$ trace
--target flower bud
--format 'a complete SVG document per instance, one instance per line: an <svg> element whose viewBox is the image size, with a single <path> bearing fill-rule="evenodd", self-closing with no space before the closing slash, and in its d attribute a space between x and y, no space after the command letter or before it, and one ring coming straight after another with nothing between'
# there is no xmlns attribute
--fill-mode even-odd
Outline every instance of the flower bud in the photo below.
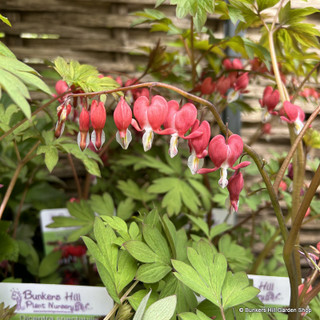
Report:
<svg viewBox="0 0 320 320"><path fill-rule="evenodd" d="M79 146L82 151L85 149L86 149L90 142L89 133L88 134L90 122L89 112L84 108L82 108L79 119L79 131L77 139L77 142Z"/></svg>
<svg viewBox="0 0 320 320"><path fill-rule="evenodd" d="M91 140L93 144L97 150L101 149L102 146L105 140L105 135L103 130L106 120L106 112L103 101L98 103L95 99L92 103L91 108L91 123L94 130L91 136Z"/></svg>
<svg viewBox="0 0 320 320"><path fill-rule="evenodd" d="M240 192L242 191L244 184L243 176L241 172L238 169L229 179L227 187L229 194L231 205L237 213L238 210Z"/></svg>

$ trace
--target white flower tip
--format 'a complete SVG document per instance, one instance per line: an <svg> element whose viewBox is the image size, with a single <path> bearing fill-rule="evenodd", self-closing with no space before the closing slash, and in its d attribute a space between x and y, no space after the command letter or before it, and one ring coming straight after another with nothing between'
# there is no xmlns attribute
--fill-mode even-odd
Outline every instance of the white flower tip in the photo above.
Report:
<svg viewBox="0 0 320 320"><path fill-rule="evenodd" d="M188 166L190 170L193 175L197 173L198 170L202 168L204 163L204 159L201 159L197 158L195 154L193 153L189 156L188 161Z"/></svg>
<svg viewBox="0 0 320 320"><path fill-rule="evenodd" d="M177 149L178 143L178 136L177 134L173 134L171 137L170 142L170 146L168 151L169 155L171 158L175 157L178 153L178 147Z"/></svg>
<svg viewBox="0 0 320 320"><path fill-rule="evenodd" d="M129 145L132 140L132 136L131 132L127 129L126 134L124 138L121 138L120 135L119 131L117 131L116 136L116 140L120 145L122 148L126 150L127 149Z"/></svg>
<svg viewBox="0 0 320 320"><path fill-rule="evenodd" d="M142 139L143 145L143 147L145 152L151 149L153 141L154 135L153 131L149 130L147 130L143 135Z"/></svg>
<svg viewBox="0 0 320 320"><path fill-rule="evenodd" d="M226 178L222 177L223 178L220 178L219 182L218 182L221 188L223 188L227 187L228 183L228 180Z"/></svg>

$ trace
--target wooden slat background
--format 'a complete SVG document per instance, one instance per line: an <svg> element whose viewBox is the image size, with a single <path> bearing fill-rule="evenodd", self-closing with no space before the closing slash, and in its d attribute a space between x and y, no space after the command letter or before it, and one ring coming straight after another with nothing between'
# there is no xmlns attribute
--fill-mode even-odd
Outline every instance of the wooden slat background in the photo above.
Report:
<svg viewBox="0 0 320 320"><path fill-rule="evenodd" d="M40 71L45 68L44 59L52 60L58 56L94 65L103 73L114 71L134 74L137 66L145 64L145 56L137 54L131 55L140 46L153 46L162 34L157 33L149 33L149 25L141 25L131 29L130 25L135 18L130 13L148 8L154 8L155 0L74 0L70 1L60 0L0 0L0 13L8 17L12 24L12 28L0 23L0 33L4 34L2 41L7 44L17 57ZM272 156L269 151L274 150L280 153L289 149L289 138L286 126L274 120L271 139L260 138L254 146L256 150L268 159ZM264 86L256 84L250 85L247 100L258 111L250 114L242 113L242 135L246 143L255 132L256 124L261 120L261 113L258 100L262 95ZM314 244L320 240L319 234L320 224L315 222L303 228L302 237L303 243ZM217 15L211 15L207 23L217 37L223 37L223 21L217 19ZM187 20L178 21L174 16L174 7L169 5L169 0L161 7L167 15L183 27L189 25ZM303 7L310 6L320 9L320 0L301 1L303 0L292 1L294 7ZM308 116L316 106L304 103L299 100L299 104L303 108ZM248 33L252 39L257 39L259 30L251 28ZM262 219L268 217L269 221L275 222L272 214L268 210L262 214ZM50 35L51 39L33 38L29 36L33 34L44 35ZM319 29L319 15L312 15L311 20ZM65 171L61 173L58 169L55 173L67 178ZM314 128L320 129L320 121L316 120ZM271 12L271 18L275 12L274 8ZM83 173L81 165L78 170ZM241 217L246 213L239 213ZM74 184L71 190L75 190Z"/></svg>

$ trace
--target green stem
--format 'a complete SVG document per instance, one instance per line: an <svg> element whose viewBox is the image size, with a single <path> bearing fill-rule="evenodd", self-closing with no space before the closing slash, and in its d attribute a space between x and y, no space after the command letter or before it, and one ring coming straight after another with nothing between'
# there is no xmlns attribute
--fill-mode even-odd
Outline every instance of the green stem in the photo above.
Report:
<svg viewBox="0 0 320 320"><path fill-rule="evenodd" d="M139 282L140 281L136 280L120 299L121 304L125 301L127 297ZM116 312L120 305L119 304L115 304L111 311L107 314L103 320L109 320L114 313Z"/></svg>
<svg viewBox="0 0 320 320"><path fill-rule="evenodd" d="M281 181L290 162L299 144L302 140L306 132L311 124L315 119L319 113L320 111L320 104L313 112L307 121L299 134L292 145L290 150L288 154L283 162L281 167L276 177L275 181L273 185L275 192L278 193L279 186Z"/></svg>

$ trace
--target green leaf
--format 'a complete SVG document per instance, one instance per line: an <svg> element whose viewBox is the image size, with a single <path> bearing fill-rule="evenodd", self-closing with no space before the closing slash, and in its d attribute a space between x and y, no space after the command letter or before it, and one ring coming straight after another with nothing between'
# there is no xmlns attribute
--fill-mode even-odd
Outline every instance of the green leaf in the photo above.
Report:
<svg viewBox="0 0 320 320"><path fill-rule="evenodd" d="M127 220L133 215L135 207L135 205L134 201L130 198L126 198L126 199L120 202L117 208L117 215L118 217L124 219L122 220Z"/></svg>
<svg viewBox="0 0 320 320"><path fill-rule="evenodd" d="M95 218L94 212L88 204L88 203L83 200L82 199L79 203L75 202L68 202L67 204L67 208L71 216L72 216L80 220L82 220L88 222L93 222Z"/></svg>
<svg viewBox="0 0 320 320"><path fill-rule="evenodd" d="M16 103L26 116L28 118L32 117L31 116L31 111L30 106L26 99L26 98L30 98L28 91L25 85L20 81L18 77L15 76L9 72L5 70L0 68L0 85L8 94L12 100ZM0 58L1 60L1 55Z"/></svg>
<svg viewBox="0 0 320 320"><path fill-rule="evenodd" d="M127 298L130 304L133 308L133 309L137 310L143 298L144 297L145 297L148 292L148 290L140 290L131 295ZM151 294L148 300L146 307L149 307L150 305L158 300L158 294L155 292L151 292Z"/></svg>
<svg viewBox="0 0 320 320"><path fill-rule="evenodd" d="M180 281L171 273L164 279L166 282L160 294L160 298L162 298L173 294L177 296L177 301L176 312L179 313L194 310L195 308L198 304L196 297L193 291Z"/></svg>
<svg viewBox="0 0 320 320"><path fill-rule="evenodd" d="M192 215L187 215L190 220L204 232L207 237L209 237L209 229L208 225L203 219L203 218L191 216Z"/></svg>
<svg viewBox="0 0 320 320"><path fill-rule="evenodd" d="M7 57L16 58L13 52L2 42L0 42L0 54Z"/></svg>
<svg viewBox="0 0 320 320"><path fill-rule="evenodd" d="M54 146L49 146L46 152L45 153L45 163L50 173L52 171L58 162L59 158L58 151Z"/></svg>
<svg viewBox="0 0 320 320"><path fill-rule="evenodd" d="M167 0L157 0L157 1L155 5L156 8L166 1Z"/></svg>
<svg viewBox="0 0 320 320"><path fill-rule="evenodd" d="M41 262L39 266L39 277L46 277L50 275L55 272L58 268L59 266L59 262L61 258L61 251L53 251L46 256L44 258Z"/></svg>
<svg viewBox="0 0 320 320"><path fill-rule="evenodd" d="M130 240L130 237L128 233L128 228L126 222L120 218L115 216L109 217L111 216L101 216L102 219L112 228L119 233L122 238L126 240Z"/></svg>
<svg viewBox="0 0 320 320"><path fill-rule="evenodd" d="M143 235L144 239L150 248L158 255L162 262L166 264L170 264L171 255L170 252L167 242L161 233L157 228L146 224L147 225L143 225Z"/></svg>
<svg viewBox="0 0 320 320"><path fill-rule="evenodd" d="M101 196L97 195L92 195L89 201L90 207L91 205L92 210L101 215L113 216L114 212L114 204L112 198L109 193L105 193Z"/></svg>
<svg viewBox="0 0 320 320"><path fill-rule="evenodd" d="M17 241L12 238L5 232L0 232L0 244L1 242L0 251L0 261L7 260L16 262L18 260L19 250L18 244Z"/></svg>
<svg viewBox="0 0 320 320"><path fill-rule="evenodd" d="M150 290L148 294L143 298L137 310L133 319L134 320L142 320L147 304L147 303L152 291Z"/></svg>
<svg viewBox="0 0 320 320"><path fill-rule="evenodd" d="M198 209L198 205L200 205L200 201L190 186L184 181L177 178L166 177L154 180L152 185L148 188L148 192L153 193L166 193L162 201L162 207L166 207L169 215L176 214L180 213L181 205L181 200L192 212L196 213Z"/></svg>
<svg viewBox="0 0 320 320"><path fill-rule="evenodd" d="M243 303L249 301L255 297L260 291L259 289L249 286L249 281L247 275L243 272L239 272L233 275L229 270L226 276L224 288L223 286L222 291L223 308L226 310L232 307Z"/></svg>
<svg viewBox="0 0 320 320"><path fill-rule="evenodd" d="M174 295L159 300L151 305L146 311L143 316L142 320L170 320L174 313L176 307L177 299L175 295Z"/></svg>
<svg viewBox="0 0 320 320"><path fill-rule="evenodd" d="M104 264L103 265L100 261L96 261L96 263L99 274L100 277L108 292L108 293L111 297L116 303L121 304L120 300L117 294L116 289L114 282L114 280L108 271Z"/></svg>
<svg viewBox="0 0 320 320"><path fill-rule="evenodd" d="M221 223L221 224L214 226L210 229L210 238L211 240L218 235L219 235L232 228L232 226L231 226L226 223Z"/></svg>
<svg viewBox="0 0 320 320"><path fill-rule="evenodd" d="M136 278L138 280L145 283L154 283L158 282L162 279L171 271L171 267L167 265L156 263L153 263L149 264L144 264L139 267L137 271Z"/></svg>
<svg viewBox="0 0 320 320"><path fill-rule="evenodd" d="M96 218L94 224L94 234L99 248L102 254L104 259L103 261L104 265L112 278L114 279L114 275L116 274L117 265L118 249L114 242L116 240L116 236L114 232L110 226L105 226L103 222L102 222L100 218Z"/></svg>
<svg viewBox="0 0 320 320"><path fill-rule="evenodd" d="M1 14L0 15L0 20L2 21L9 26L12 27L12 26L8 18L7 18Z"/></svg>
<svg viewBox="0 0 320 320"><path fill-rule="evenodd" d="M206 298L220 308L222 306L221 295L221 291L227 271L227 263L225 257L221 254L216 254L214 257L214 262L212 262L211 255L206 255L202 252L201 254L197 253L193 248L188 248L188 258L192 266L191 267L184 263L176 260L171 261L174 267L177 272L173 274L181 281L191 289Z"/></svg>
<svg viewBox="0 0 320 320"><path fill-rule="evenodd" d="M199 310L196 310L196 314L189 312L179 314L179 316L181 319L182 320L208 320L212 319L210 318L204 313Z"/></svg>
<svg viewBox="0 0 320 320"><path fill-rule="evenodd" d="M268 8L270 8L274 6L278 3L278 0L257 0L258 10L260 12Z"/></svg>
<svg viewBox="0 0 320 320"><path fill-rule="evenodd" d="M128 252L123 250L119 250L118 257L118 259L117 272L115 277L116 281L116 287L118 295L120 295L122 291L134 278L136 274L137 270L137 264L136 262Z"/></svg>
<svg viewBox="0 0 320 320"><path fill-rule="evenodd" d="M137 260L144 263L151 263L156 262L159 260L157 255L144 243L141 241L135 240L126 241L123 245L128 252Z"/></svg>
<svg viewBox="0 0 320 320"><path fill-rule="evenodd" d="M127 197L141 201L148 201L154 198L153 196L149 194L142 188L137 185L133 180L129 179L126 181L118 181L118 189L120 189Z"/></svg>
<svg viewBox="0 0 320 320"><path fill-rule="evenodd" d="M19 253L21 256L25 258L27 270L34 276L38 276L39 270L39 257L36 250L35 250L33 246L25 241L19 240L18 241L19 249Z"/></svg>

